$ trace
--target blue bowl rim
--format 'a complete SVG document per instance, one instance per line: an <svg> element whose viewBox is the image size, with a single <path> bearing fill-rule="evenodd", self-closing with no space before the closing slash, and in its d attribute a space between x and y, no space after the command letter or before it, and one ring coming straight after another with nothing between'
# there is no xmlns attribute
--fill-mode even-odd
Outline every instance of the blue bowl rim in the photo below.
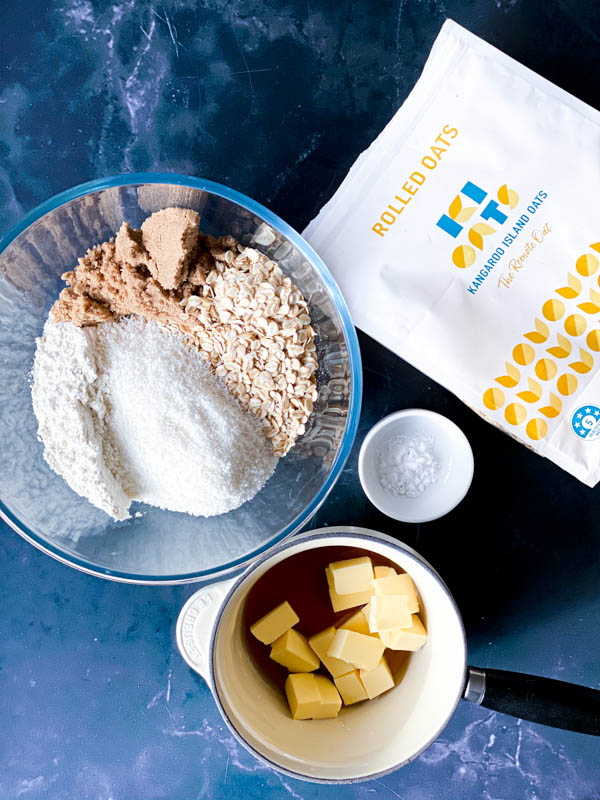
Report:
<svg viewBox="0 0 600 800"><path fill-rule="evenodd" d="M215 569L163 576L150 576L118 571L91 564L53 545L25 527L0 499L0 518L31 544L61 562L92 575L126 583L168 585L200 581L211 582L239 570L302 528L314 515L333 487L349 455L357 433L362 399L362 364L357 336L347 305L337 284L322 260L303 237L297 231L266 207L242 193L211 180L175 173L163 172L151 173L137 172L119 174L86 182L59 193L32 209L0 238L0 254L4 251L16 238L43 216L73 200L100 190L146 184L167 184L183 186L207 192L231 201L260 217L285 236L306 258L318 274L331 296L340 316L348 351L351 381L350 397L347 420L342 442L325 482L308 506L277 535L256 549Z"/></svg>

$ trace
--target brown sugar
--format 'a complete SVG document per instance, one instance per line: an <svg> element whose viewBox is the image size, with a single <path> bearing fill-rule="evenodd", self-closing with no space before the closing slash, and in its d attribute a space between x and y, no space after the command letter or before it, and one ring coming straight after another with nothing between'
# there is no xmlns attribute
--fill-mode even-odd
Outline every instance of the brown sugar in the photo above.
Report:
<svg viewBox="0 0 600 800"><path fill-rule="evenodd" d="M148 268L155 279L166 289L176 289L186 277L190 261L196 249L199 235L199 214L193 210L178 208L165 208L149 216L141 226L143 244L150 257Z"/></svg>
<svg viewBox="0 0 600 800"><path fill-rule="evenodd" d="M62 277L69 287L62 290L50 313L55 322L69 321L81 327L115 320L124 315L136 314L165 324L185 322L186 316L180 304L202 284L215 259L209 249L218 245L218 240L198 233L198 213L189 209L167 208L153 214L143 224L141 230L133 229L127 222L123 223L115 239L92 248L80 259L74 271L64 273Z"/></svg>
<svg viewBox="0 0 600 800"><path fill-rule="evenodd" d="M62 275L68 287L62 290L51 311L52 319L57 322L69 321L81 327L107 321L118 320L120 316L134 314L166 324L181 316L183 311L178 303L182 296L179 292L165 290L149 273L147 268L120 261L117 256L115 241L110 241L93 247L79 261L75 270Z"/></svg>

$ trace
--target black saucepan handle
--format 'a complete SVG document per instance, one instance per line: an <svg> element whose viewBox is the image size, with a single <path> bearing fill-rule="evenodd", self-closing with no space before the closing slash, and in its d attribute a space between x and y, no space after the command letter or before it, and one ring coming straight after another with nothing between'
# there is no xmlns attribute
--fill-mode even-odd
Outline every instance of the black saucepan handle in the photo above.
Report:
<svg viewBox="0 0 600 800"><path fill-rule="evenodd" d="M566 730L595 735L600 735L600 690L556 680L514 672L494 669L470 667L467 670L467 679L464 694L464 699L480 704L487 708L530 721Z"/></svg>

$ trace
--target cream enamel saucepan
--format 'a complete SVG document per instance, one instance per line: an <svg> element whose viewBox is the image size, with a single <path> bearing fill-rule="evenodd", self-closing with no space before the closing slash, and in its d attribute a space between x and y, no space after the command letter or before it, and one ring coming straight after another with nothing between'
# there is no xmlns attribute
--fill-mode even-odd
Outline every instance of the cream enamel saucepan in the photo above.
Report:
<svg viewBox="0 0 600 800"><path fill-rule="evenodd" d="M344 782L366 780L392 771L414 759L436 739L447 724L461 698L532 721L589 734L600 735L600 691L540 677L467 666L466 638L461 616L451 594L436 571L414 550L384 534L361 528L314 529L281 545L250 566L242 576L206 587L194 594L183 608L177 623L177 643L186 662L208 682L222 715L234 736L254 755L272 767L296 778L321 782ZM429 637L425 646L411 656L405 675L399 685L379 698L344 708L337 719L297 722L290 717L284 695L265 678L248 651L244 614L245 600L254 584L272 567L299 552L329 546L361 548L389 559L410 574L418 589L426 615Z"/></svg>

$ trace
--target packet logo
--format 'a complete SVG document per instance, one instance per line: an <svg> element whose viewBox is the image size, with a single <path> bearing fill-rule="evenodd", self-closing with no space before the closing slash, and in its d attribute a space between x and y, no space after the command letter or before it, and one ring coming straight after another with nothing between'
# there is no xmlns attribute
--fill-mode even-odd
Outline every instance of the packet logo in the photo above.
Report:
<svg viewBox="0 0 600 800"><path fill-rule="evenodd" d="M496 232L498 229L489 224L489 220L503 226L508 217L500 209L500 205L507 205L510 209L515 208L519 200L519 195L505 184L498 189L497 195L498 201L490 199L480 211L479 215L483 222L477 222L469 228L467 236L470 244L463 244L455 248L452 254L452 261L458 268L467 268L473 265L477 257L476 248L482 252L484 244L484 237ZM456 240L464 230L464 224L481 208L489 193L471 181L467 181L460 191L451 202L447 214L443 213L435 225ZM469 202L477 204L469 206Z"/></svg>
<svg viewBox="0 0 600 800"><path fill-rule="evenodd" d="M586 405L578 408L574 413L571 422L573 431L579 438L591 441L600 438L600 407L596 405Z"/></svg>

